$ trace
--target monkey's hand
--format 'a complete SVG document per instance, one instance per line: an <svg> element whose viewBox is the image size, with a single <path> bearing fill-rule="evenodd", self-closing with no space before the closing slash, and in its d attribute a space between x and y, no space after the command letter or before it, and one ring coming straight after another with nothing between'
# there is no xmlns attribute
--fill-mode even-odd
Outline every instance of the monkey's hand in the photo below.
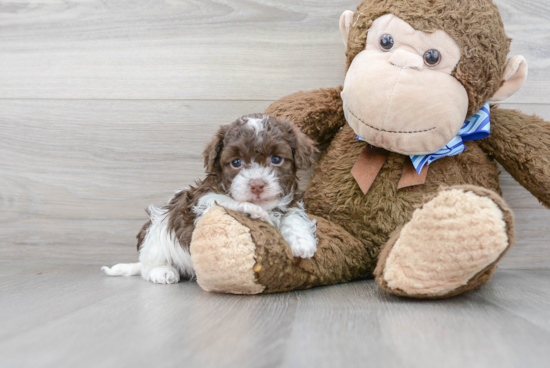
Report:
<svg viewBox="0 0 550 368"><path fill-rule="evenodd" d="M304 133L320 146L330 143L333 137L346 122L343 109L343 104L340 95L343 87L322 89L305 92L299 92L282 98L270 105L265 111L266 114L279 118L289 120Z"/></svg>
<svg viewBox="0 0 550 368"><path fill-rule="evenodd" d="M545 121L535 115L529 116L520 112L492 107L491 112L491 135L487 138L478 141L480 145L487 153L493 157L523 186L527 189L548 208L550 208L550 122Z"/></svg>

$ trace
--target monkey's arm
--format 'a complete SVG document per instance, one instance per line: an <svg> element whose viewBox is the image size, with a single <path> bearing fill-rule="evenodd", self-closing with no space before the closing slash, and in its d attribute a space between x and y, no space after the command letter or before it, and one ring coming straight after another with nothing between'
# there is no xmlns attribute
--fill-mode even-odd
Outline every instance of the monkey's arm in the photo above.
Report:
<svg viewBox="0 0 550 368"><path fill-rule="evenodd" d="M488 154L492 156L523 186L542 202L546 207L550 208L550 122L545 121L535 115L529 116L518 111L494 108L491 111L491 134L488 138L478 141L480 145Z"/></svg>
<svg viewBox="0 0 550 368"><path fill-rule="evenodd" d="M296 125L299 129L313 140L320 146L330 143L335 134L346 122L344 115L342 101L340 95L343 87L322 89L305 92L299 92L286 96L275 102L266 109L265 113L280 118L288 119Z"/></svg>

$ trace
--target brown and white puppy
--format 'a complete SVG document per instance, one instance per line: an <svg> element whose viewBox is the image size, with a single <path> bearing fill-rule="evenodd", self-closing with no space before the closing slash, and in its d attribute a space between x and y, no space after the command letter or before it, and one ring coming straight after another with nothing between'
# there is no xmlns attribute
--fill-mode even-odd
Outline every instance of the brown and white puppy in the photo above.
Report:
<svg viewBox="0 0 550 368"><path fill-rule="evenodd" d="M218 205L263 221L269 222L279 229L296 257L311 258L317 249L316 224L306 215L298 190L297 171L311 166L317 151L314 143L290 123L267 115L256 114L245 116L228 125L222 126L204 152L204 163L207 175L204 180L196 182L196 186L177 192L167 205L160 207L150 206L148 210L150 218L138 235L139 264L117 264L111 268L103 267L104 272L112 276L128 276L141 274L144 279L157 283L168 284L179 282L180 276L193 277L194 271L189 249L194 226L211 207Z"/></svg>

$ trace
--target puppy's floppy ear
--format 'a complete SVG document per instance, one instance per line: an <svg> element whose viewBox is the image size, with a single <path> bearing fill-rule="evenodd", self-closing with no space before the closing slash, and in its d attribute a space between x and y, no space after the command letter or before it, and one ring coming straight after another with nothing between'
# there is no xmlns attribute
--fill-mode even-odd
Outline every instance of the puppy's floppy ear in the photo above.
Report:
<svg viewBox="0 0 550 368"><path fill-rule="evenodd" d="M293 132L296 139L295 142L295 146L293 147L294 153L294 157L296 165L299 170L306 170L312 166L315 161L316 157L316 153L319 152L314 141L312 140L297 128L293 126Z"/></svg>
<svg viewBox="0 0 550 368"><path fill-rule="evenodd" d="M220 157L223 147L224 139L227 132L229 128L229 125L225 125L220 127L220 128L215 135L212 141L208 144L203 153L204 161L204 166L207 172L210 173L216 171L219 167L219 163Z"/></svg>

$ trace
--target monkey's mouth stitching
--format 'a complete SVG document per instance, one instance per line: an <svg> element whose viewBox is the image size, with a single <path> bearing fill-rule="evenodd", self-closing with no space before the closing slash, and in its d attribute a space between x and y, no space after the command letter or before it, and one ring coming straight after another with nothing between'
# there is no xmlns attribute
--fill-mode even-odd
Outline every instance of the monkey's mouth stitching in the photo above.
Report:
<svg viewBox="0 0 550 368"><path fill-rule="evenodd" d="M359 121L366 126L370 128L381 132L394 133L404 133L408 134L419 133L427 132L436 129L436 127L429 128L429 129L413 131L394 131L386 130L379 128L377 128L368 124L361 119L357 116L345 105L346 110L354 117Z"/></svg>

